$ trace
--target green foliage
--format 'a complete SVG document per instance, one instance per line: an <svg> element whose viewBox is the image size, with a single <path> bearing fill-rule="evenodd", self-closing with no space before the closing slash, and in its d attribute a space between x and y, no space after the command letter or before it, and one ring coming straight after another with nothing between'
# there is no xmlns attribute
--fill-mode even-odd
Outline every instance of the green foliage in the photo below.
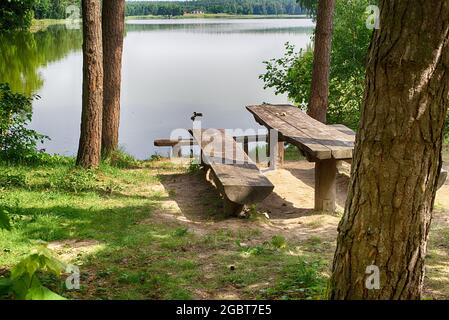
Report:
<svg viewBox="0 0 449 320"><path fill-rule="evenodd" d="M156 2L140 1L127 2L126 11L126 16L142 16L146 15L175 16L182 15L184 12L189 13L200 11L206 13L215 14L219 13L239 15L276 15L285 14L294 15L303 14L308 12L293 0L198 0L194 1L160 1Z"/></svg>
<svg viewBox="0 0 449 320"><path fill-rule="evenodd" d="M30 27L33 16L33 10L34 0L2 0L0 3L0 33L6 31L22 30L26 30Z"/></svg>
<svg viewBox="0 0 449 320"><path fill-rule="evenodd" d="M106 163L114 167L121 168L135 168L139 166L139 161L138 161L132 156L126 153L125 151L121 150L115 150L109 158L105 160Z"/></svg>
<svg viewBox="0 0 449 320"><path fill-rule="evenodd" d="M9 278L0 278L0 296L23 300L61 300L66 299L61 296L53 292L44 286L42 284L38 276L39 272L47 272L55 275L60 276L64 269L64 265L59 260L55 258L49 250L45 248L39 248L36 252L26 257L13 267Z"/></svg>
<svg viewBox="0 0 449 320"><path fill-rule="evenodd" d="M75 5L80 7L81 1L79 0L35 0L34 10L35 18L38 19L64 19L67 17L66 8L71 5Z"/></svg>
<svg viewBox="0 0 449 320"><path fill-rule="evenodd" d="M301 7L305 8L309 13L315 15L316 13L318 2L318 0L297 0L297 1Z"/></svg>
<svg viewBox="0 0 449 320"><path fill-rule="evenodd" d="M32 101L36 96L29 97L19 93L13 93L8 84L0 84L0 158L15 161L25 161L36 154L36 148L38 141L42 142L48 138L27 127L32 117Z"/></svg>
<svg viewBox="0 0 449 320"><path fill-rule="evenodd" d="M191 174L196 174L200 171L202 167L200 163L199 163L195 160L194 160L190 162L187 171Z"/></svg>
<svg viewBox="0 0 449 320"><path fill-rule="evenodd" d="M357 0L351 1L337 0L334 18L334 27L330 76L328 123L342 123L353 129L357 129L360 116L360 111L363 101L365 69L365 63L372 31L366 28L366 8L371 2L367 0ZM313 62L313 51L309 48L305 51L295 52L295 48L291 44L286 44L286 51L284 57L265 62L267 72L260 77L265 83L265 87L271 87L275 89L276 94L288 93L289 98L295 103L305 105L309 102Z"/></svg>

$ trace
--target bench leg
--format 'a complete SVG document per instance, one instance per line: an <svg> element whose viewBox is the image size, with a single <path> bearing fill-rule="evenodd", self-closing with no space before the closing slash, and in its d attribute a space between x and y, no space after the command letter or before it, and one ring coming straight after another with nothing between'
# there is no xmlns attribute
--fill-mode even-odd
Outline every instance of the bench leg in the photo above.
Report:
<svg viewBox="0 0 449 320"><path fill-rule="evenodd" d="M336 187L337 165L337 161L334 159L329 159L316 162L315 167L315 210L319 211L334 212L336 208L335 201L336 203Z"/></svg>
<svg viewBox="0 0 449 320"><path fill-rule="evenodd" d="M226 216L237 216L243 211L244 207L245 206L231 201L229 200L224 196L224 212Z"/></svg>

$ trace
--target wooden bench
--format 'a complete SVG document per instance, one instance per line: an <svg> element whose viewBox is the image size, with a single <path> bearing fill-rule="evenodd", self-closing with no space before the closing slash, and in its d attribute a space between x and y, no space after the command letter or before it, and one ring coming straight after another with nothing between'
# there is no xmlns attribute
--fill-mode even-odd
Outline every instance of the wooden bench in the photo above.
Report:
<svg viewBox="0 0 449 320"><path fill-rule="evenodd" d="M253 163L244 150L235 140L232 136L226 135L225 131L221 129L199 129L190 131L195 141L201 147L201 162L206 170L206 178L214 184L224 199L224 210L227 215L237 215L242 212L245 205L254 204L263 200L273 191L274 187L272 183L260 172L257 166Z"/></svg>

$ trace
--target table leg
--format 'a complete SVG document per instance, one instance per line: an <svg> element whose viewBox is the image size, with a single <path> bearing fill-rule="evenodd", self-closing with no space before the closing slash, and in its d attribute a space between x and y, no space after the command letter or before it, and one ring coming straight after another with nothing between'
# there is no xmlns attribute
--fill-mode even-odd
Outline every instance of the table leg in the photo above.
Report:
<svg viewBox="0 0 449 320"><path fill-rule="evenodd" d="M274 130L270 130L269 133L269 137L267 149L269 158L269 168L272 170L277 170L279 167L279 160L280 144L278 140L278 132Z"/></svg>
<svg viewBox="0 0 449 320"><path fill-rule="evenodd" d="M315 210L319 211L334 212L336 208L336 187L337 165L337 161L334 159L327 159L316 162L315 167Z"/></svg>
<svg viewBox="0 0 449 320"><path fill-rule="evenodd" d="M278 158L277 156L278 166L281 167L282 167L284 163L285 153L285 148L284 143L283 141L279 141L278 144Z"/></svg>

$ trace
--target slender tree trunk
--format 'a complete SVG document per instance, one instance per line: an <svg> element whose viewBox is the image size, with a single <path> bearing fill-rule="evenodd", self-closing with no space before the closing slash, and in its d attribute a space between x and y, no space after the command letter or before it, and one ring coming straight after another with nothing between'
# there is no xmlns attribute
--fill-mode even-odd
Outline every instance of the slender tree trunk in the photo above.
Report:
<svg viewBox="0 0 449 320"><path fill-rule="evenodd" d="M365 99L352 167L352 174L344 216L339 226L338 242L334 260L330 294L331 299L420 299L424 276L424 262L429 229L441 165L441 156L443 129L448 104L449 78L449 0L417 0L412 2L407 0L381 0L380 30L374 31L367 70ZM379 289L375 289L375 269L367 269L370 265L379 268L380 284Z"/></svg>
<svg viewBox="0 0 449 320"><path fill-rule="evenodd" d="M78 152L77 164L87 168L98 166L100 161L101 147L101 139L103 96L103 69L102 64L103 60L102 47L101 20L101 0L82 0L83 20L83 82L82 105L81 133Z"/></svg>
<svg viewBox="0 0 449 320"><path fill-rule="evenodd" d="M317 18L315 34L313 71L312 76L311 94L307 113L312 117L321 122L326 123L326 115L328 106L329 84L330 65L332 40L333 22L333 17L335 6L335 0L319 0L318 3Z"/></svg>
<svg viewBox="0 0 449 320"><path fill-rule="evenodd" d="M113 1L103 1L103 8L102 22L103 32L103 51L104 55L103 59L104 77L103 125L102 136L102 156L108 158L118 146L120 111L121 72L122 62L123 43L125 20L125 0L115 0Z"/></svg>

